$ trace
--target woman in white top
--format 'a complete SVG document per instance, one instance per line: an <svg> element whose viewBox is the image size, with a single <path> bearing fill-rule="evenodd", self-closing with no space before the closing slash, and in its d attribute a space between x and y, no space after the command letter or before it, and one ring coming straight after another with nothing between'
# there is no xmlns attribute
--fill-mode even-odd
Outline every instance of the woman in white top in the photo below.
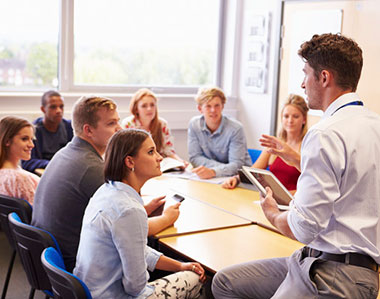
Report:
<svg viewBox="0 0 380 299"><path fill-rule="evenodd" d="M158 116L157 99L156 95L150 90L146 88L141 88L132 97L130 104L130 111L132 115L122 120L122 128L134 128L143 129L150 133L156 145L157 150L161 156L173 158L182 162L187 166L188 162L180 158L175 152L173 142L173 137L166 121Z"/></svg>
<svg viewBox="0 0 380 299"><path fill-rule="evenodd" d="M34 198L34 194L40 178L34 174L24 170L20 166L20 160L29 160L31 157L31 152L34 146L33 142L34 134L34 129L32 124L28 121L22 118L8 116L0 120L0 194L27 200L32 205Z"/></svg>
<svg viewBox="0 0 380 299"><path fill-rule="evenodd" d="M167 257L147 245L148 225L148 219L140 193L141 188L148 179L161 175L160 164L162 158L156 150L155 144L149 134L145 131L137 129L128 129L116 132L108 144L105 156L105 166L104 173L106 182L99 188L90 200L85 212L74 274L78 275L88 286L93 298L197 298L200 294L202 283L205 279L205 271L199 263L183 263ZM155 269L170 271L175 273L152 282L148 282L148 268L151 272Z"/></svg>

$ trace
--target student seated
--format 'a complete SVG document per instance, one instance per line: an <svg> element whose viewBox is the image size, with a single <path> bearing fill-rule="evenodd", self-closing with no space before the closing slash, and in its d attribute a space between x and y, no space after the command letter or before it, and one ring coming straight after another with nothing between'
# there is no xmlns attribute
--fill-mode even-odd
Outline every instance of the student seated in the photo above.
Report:
<svg viewBox="0 0 380 299"><path fill-rule="evenodd" d="M303 97L294 94L290 94L282 109L281 114L282 127L279 134L279 139L290 147L295 151L299 153L300 151L302 141L307 131L307 114L309 109ZM290 166L279 157L270 153L268 150L264 150L252 167L257 168L266 169L269 165L269 169L292 194L294 194L297 188L297 183L300 172L296 167ZM223 188L232 189L236 187L239 181L239 177L237 175L226 180L222 185Z"/></svg>
<svg viewBox="0 0 380 299"><path fill-rule="evenodd" d="M140 189L148 179L161 175L160 164L162 158L157 151L153 140L146 131L137 129L128 129L117 132L111 139L106 150L104 172L105 182L96 192L90 200L85 212L74 274L81 278L89 288L93 298L198 298L202 283L205 279L205 272L199 263L182 263L164 256L159 252L147 246L148 224L147 214L140 193ZM177 272L149 283L148 269L152 271L156 269Z"/></svg>
<svg viewBox="0 0 380 299"><path fill-rule="evenodd" d="M73 106L73 125L75 133L74 139L55 155L43 175L36 191L32 219L32 225L42 228L50 232L56 237L61 249L66 268L70 272L74 267L79 241L83 215L89 200L95 192L104 182L104 162L103 158L107 144L114 133L121 129L116 104L112 99L94 96L89 97L83 96ZM149 234L153 234L173 224L180 214L178 210L169 206L161 216L151 218L149 222ZM146 209L148 214L163 203L161 196L146 204Z"/></svg>
<svg viewBox="0 0 380 299"><path fill-rule="evenodd" d="M33 142L34 134L34 129L32 124L26 120L21 118L9 116L10 117L4 117L0 122L0 194L6 195L12 197L25 199L31 204L33 204L35 190L39 182L40 178L34 174L31 173L20 168L20 160L29 160L31 156L31 152L34 146Z"/></svg>
<svg viewBox="0 0 380 299"><path fill-rule="evenodd" d="M65 146L73 137L73 131L70 120L63 119L64 103L62 96L56 91L51 90L46 92L42 95L40 108L44 115L33 122L36 128L34 144L36 144L31 154L31 159L27 161L22 161L22 167L26 170L33 172L38 168L44 169L57 151Z"/></svg>
<svg viewBox="0 0 380 299"><path fill-rule="evenodd" d="M130 111L132 115L125 118L122 122L122 128L134 128L143 129L150 133L156 145L157 149L161 156L173 158L182 162L187 166L188 162L180 158L176 153L174 149L172 136L166 120L158 116L157 99L156 95L150 90L146 88L141 88L133 96L130 102Z"/></svg>
<svg viewBox="0 0 380 299"><path fill-rule="evenodd" d="M251 161L247 149L246 140L241 123L233 119L222 114L226 98L222 90L216 87L199 89L196 99L198 109L202 115L194 117L189 123L188 134L188 149L190 160L194 167L193 171L202 179L207 179L215 177L228 176L236 174L243 165L250 165Z"/></svg>

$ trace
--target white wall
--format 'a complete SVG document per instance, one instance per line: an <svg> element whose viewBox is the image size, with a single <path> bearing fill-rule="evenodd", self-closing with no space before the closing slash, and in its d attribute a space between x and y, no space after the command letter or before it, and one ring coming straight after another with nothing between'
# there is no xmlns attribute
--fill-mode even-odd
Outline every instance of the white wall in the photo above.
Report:
<svg viewBox="0 0 380 299"><path fill-rule="evenodd" d="M262 133L268 134L272 133L271 122L272 119L271 114L274 108L273 98L276 98L275 92L276 88L277 73L276 69L277 65L276 57L278 50L276 43L279 33L279 24L281 16L281 1L275 0L260 1L258 0L245 0L242 8L241 41L240 74L239 87L238 118L243 124L245 129L245 133L247 137L248 148L260 148L258 140ZM267 77L268 81L265 93L252 93L248 92L244 85L244 70L246 62L243 54L247 41L244 23L244 18L247 12L260 12L265 11L269 12L271 21L269 31L268 75Z"/></svg>

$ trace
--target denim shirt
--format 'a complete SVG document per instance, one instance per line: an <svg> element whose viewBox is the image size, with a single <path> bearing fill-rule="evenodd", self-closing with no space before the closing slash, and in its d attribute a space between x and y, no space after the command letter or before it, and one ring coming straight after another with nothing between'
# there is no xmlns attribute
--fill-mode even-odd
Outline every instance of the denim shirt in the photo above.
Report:
<svg viewBox="0 0 380 299"><path fill-rule="evenodd" d="M90 200L85 212L74 274L81 278L88 286L93 298L147 298L153 293L154 287L147 285L149 275L146 269L154 270L157 262L162 254L147 246L148 221L141 197L133 188L123 182L116 182L106 183L101 186Z"/></svg>
<svg viewBox="0 0 380 299"><path fill-rule="evenodd" d="M207 126L203 115L194 117L189 123L188 134L188 147L189 159L194 167L204 166L214 170L216 174L216 177L233 175L237 173L240 168L244 165L251 166L251 161L248 152L243 127L239 122L226 116L222 116L221 123L217 130L211 133Z"/></svg>

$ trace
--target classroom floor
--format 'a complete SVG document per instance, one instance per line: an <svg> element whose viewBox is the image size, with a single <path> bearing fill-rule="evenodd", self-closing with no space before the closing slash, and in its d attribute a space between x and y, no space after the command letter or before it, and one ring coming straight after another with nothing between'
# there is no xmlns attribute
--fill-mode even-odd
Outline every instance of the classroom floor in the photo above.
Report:
<svg viewBox="0 0 380 299"><path fill-rule="evenodd" d="M21 299L29 297L30 287L26 276L19 259L17 254L14 265L9 284L6 299ZM4 232L0 230L0 296L3 289L3 286L9 263L11 256L12 251L5 236ZM45 298L45 295L40 291L36 291L34 298L39 299Z"/></svg>

